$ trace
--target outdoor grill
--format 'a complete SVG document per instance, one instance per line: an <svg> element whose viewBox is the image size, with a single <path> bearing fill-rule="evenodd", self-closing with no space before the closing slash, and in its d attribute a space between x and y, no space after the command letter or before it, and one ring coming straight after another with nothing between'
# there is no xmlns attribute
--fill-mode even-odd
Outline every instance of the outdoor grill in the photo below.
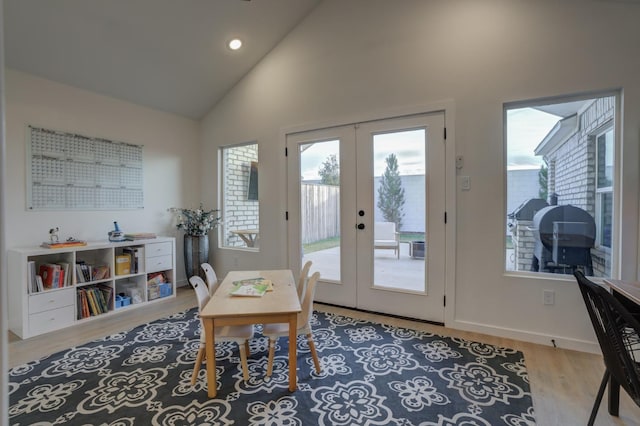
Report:
<svg viewBox="0 0 640 426"><path fill-rule="evenodd" d="M532 271L553 272L559 272L563 273L566 268L573 270L578 266L583 266L587 275L593 275L590 249L594 246L596 231L595 221L591 215L583 209L569 205L552 205L541 209L533 216L533 232L535 240L534 255L532 266Z"/></svg>
<svg viewBox="0 0 640 426"><path fill-rule="evenodd" d="M531 221L536 213L543 208L548 206L548 203L544 199L538 198L532 198L525 201L512 212L508 214L508 219L520 220L524 220Z"/></svg>

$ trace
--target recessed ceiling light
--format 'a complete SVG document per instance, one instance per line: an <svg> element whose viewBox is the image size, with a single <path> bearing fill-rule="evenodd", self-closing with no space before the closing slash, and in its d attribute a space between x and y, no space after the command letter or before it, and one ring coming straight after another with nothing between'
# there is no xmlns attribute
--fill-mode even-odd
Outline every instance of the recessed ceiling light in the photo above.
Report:
<svg viewBox="0 0 640 426"><path fill-rule="evenodd" d="M242 41L239 39L234 39L230 41L229 40L228 47L232 50L239 50L242 45Z"/></svg>

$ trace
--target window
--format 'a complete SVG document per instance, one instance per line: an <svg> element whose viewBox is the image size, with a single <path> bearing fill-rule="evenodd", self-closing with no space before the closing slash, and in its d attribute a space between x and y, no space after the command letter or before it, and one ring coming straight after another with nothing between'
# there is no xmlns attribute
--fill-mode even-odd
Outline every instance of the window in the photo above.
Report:
<svg viewBox="0 0 640 426"><path fill-rule="evenodd" d="M598 230L596 242L599 246L611 249L611 243L613 203L613 177L614 151L614 136L613 129L611 128L597 136L596 141L596 220L598 224Z"/></svg>
<svg viewBox="0 0 640 426"><path fill-rule="evenodd" d="M257 249L259 245L259 212L258 189L258 146L256 142L247 144L224 147L220 149L221 166L222 198L222 224L219 235L221 247L227 247Z"/></svg>
<svg viewBox="0 0 640 426"><path fill-rule="evenodd" d="M506 166L507 194L505 261L507 271L564 274L572 274L574 270L581 269L588 275L599 277L610 277L613 251L615 167L616 138L614 131L616 95L574 99L551 103L529 102L505 106Z"/></svg>

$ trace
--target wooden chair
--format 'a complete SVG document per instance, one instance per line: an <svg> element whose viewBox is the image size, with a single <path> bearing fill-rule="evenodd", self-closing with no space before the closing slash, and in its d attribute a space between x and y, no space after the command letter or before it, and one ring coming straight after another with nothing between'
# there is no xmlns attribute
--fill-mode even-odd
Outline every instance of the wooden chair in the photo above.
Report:
<svg viewBox="0 0 640 426"><path fill-rule="evenodd" d="M305 294L308 280L310 267L312 266L312 261L307 261L302 268L298 279L297 286L297 291L299 299L302 302Z"/></svg>
<svg viewBox="0 0 640 426"><path fill-rule="evenodd" d="M201 266L205 273L207 286L208 286L210 296L213 296L219 284L216 273L212 266L208 263L202 263Z"/></svg>
<svg viewBox="0 0 640 426"><path fill-rule="evenodd" d="M313 358L315 368L317 373L320 373L321 369L312 335L310 320L313 309L313 300L315 295L316 285L320 276L320 272L315 272L308 280L304 299L301 304L302 311L297 315L297 335L306 335L311 353ZM272 374L275 349L275 343L279 337L288 336L289 334L288 324L276 323L278 324L265 324L263 327L263 335L269 338L269 347L268 362L266 375L268 378ZM296 342L289 342L289 344L296 344Z"/></svg>
<svg viewBox="0 0 640 426"><path fill-rule="evenodd" d="M215 336L216 342L232 341L238 343L243 375L243 377L246 382L249 378L247 362L247 357L250 353L248 341L253 337L253 325L243 325L239 326L215 327ZM198 301L198 308L200 313L210 298L209 292L205 283L199 276L193 276L188 280L195 290ZM202 327L202 332L200 336L200 344L191 381L192 385L196 385L195 384L200 366L205 358L205 342L204 327Z"/></svg>
<svg viewBox="0 0 640 426"><path fill-rule="evenodd" d="M587 279L581 271L577 271L573 273L577 280L601 349L605 365L605 372L587 425L593 425L607 384L611 379L610 386L615 386L612 393L618 397L618 386L622 386L636 404L640 407L640 321L630 312L609 291ZM610 413L617 416L617 403L614 408Z"/></svg>
<svg viewBox="0 0 640 426"><path fill-rule="evenodd" d="M394 250L397 258L399 259L399 245L398 236L396 230L396 224L393 222L374 222L374 249L389 249Z"/></svg>

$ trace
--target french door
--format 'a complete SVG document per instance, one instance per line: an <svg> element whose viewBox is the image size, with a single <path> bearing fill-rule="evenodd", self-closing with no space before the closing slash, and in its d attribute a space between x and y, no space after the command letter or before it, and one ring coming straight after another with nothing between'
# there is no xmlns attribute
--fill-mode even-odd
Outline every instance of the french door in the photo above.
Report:
<svg viewBox="0 0 640 426"><path fill-rule="evenodd" d="M289 264L296 271L308 260L314 262L311 271L320 271L321 280L316 293L316 301L439 322L444 322L445 246L445 168L444 113L417 115L295 133L287 135L288 164Z"/></svg>

